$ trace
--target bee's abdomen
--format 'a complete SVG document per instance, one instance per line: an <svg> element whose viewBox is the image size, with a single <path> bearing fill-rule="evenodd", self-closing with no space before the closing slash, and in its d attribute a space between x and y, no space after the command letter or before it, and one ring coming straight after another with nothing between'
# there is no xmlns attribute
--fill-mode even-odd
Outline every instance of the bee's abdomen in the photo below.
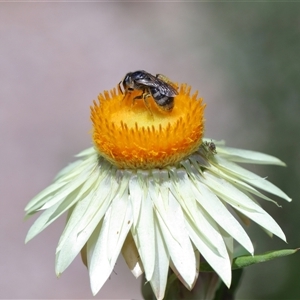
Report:
<svg viewBox="0 0 300 300"><path fill-rule="evenodd" d="M173 109L174 105L174 97L170 97L162 94L157 88L150 88L152 96L157 104L158 105L163 109L168 111Z"/></svg>

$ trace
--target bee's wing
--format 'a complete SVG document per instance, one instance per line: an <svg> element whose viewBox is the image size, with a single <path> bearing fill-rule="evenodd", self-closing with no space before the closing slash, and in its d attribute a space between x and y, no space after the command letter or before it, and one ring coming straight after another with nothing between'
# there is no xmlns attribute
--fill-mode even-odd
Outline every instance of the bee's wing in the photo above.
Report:
<svg viewBox="0 0 300 300"><path fill-rule="evenodd" d="M136 83L149 87L153 87L157 89L161 94L166 96L169 97L173 97L177 95L178 95L178 93L176 89L166 82L159 78L154 76L151 74L144 71L140 74L139 78L135 78Z"/></svg>
<svg viewBox="0 0 300 300"><path fill-rule="evenodd" d="M135 82L142 85L150 87L157 87L159 84L159 82L156 77L155 77L149 73L142 71L144 72L138 75L140 76L135 78Z"/></svg>
<svg viewBox="0 0 300 300"><path fill-rule="evenodd" d="M179 94L178 93L176 89L174 87L167 83L159 79L156 79L160 82L159 83L157 87L160 93L168 97L174 97Z"/></svg>

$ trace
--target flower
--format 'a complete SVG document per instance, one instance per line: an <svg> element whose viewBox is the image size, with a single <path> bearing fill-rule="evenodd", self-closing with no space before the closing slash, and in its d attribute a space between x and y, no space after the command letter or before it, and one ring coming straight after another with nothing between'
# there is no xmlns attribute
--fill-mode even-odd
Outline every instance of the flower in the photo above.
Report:
<svg viewBox="0 0 300 300"><path fill-rule="evenodd" d="M56 274L60 275L71 263L79 253L88 268L93 295L97 293L109 277L121 252L134 276L138 277L144 272L157 298L162 300L165 292L169 266L188 289L192 289L199 274L200 255L206 260L229 288L231 281L231 263L233 255L233 240L237 241L252 255L254 251L252 243L241 223L248 224L250 219L257 223L270 234L274 234L285 241L285 235L279 226L269 214L263 210L253 196L269 201L273 201L257 189L265 191L289 201L289 197L272 183L241 167L236 163L250 163L284 165L279 159L262 153L226 147L224 143L203 138L204 126L204 105L196 93L190 96L190 87L184 84L179 89L172 112L161 111L150 96L147 110L143 100L133 102L139 90L124 94L115 90L98 95L99 103L94 102L91 108L92 132L94 146L77 155L78 159L59 173L52 184L29 202L25 209L27 216L43 211L30 229L26 238L26 243L67 211L67 222L56 249Z"/></svg>

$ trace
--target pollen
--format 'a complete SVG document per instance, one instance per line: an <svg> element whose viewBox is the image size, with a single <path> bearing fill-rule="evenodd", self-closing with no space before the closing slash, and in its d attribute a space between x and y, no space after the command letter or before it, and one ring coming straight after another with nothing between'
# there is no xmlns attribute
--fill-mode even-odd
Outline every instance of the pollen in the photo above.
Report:
<svg viewBox="0 0 300 300"><path fill-rule="evenodd" d="M128 169L145 169L162 168L171 165L175 165L183 159L197 150L201 144L204 131L204 112L205 104L202 103L202 98L198 98L198 93L197 91L190 97L191 87L183 84L179 87L178 94L174 100L174 107L172 111L162 111L156 104L152 97L147 98L147 106L143 99L134 101L134 99L141 91L135 91L124 95L116 88L110 91L106 91L98 96L98 101L94 101L91 110L91 118L93 125L92 134L94 145L100 155L119 168Z"/></svg>

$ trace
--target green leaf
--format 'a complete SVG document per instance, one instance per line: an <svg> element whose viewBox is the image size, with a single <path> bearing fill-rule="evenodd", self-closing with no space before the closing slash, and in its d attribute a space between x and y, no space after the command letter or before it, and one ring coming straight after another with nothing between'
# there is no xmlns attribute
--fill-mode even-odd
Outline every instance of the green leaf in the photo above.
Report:
<svg viewBox="0 0 300 300"><path fill-rule="evenodd" d="M278 258L290 255L296 253L300 248L296 248L298 249L287 249L274 251L270 251L260 255L250 256L242 256L235 258L233 262L232 269L237 269L246 267L251 265L272 260Z"/></svg>
<svg viewBox="0 0 300 300"><path fill-rule="evenodd" d="M288 249L273 251L267 252L263 254L252 256L250 255L237 257L233 260L232 267L233 270L242 268L255 264L272 260L278 258L290 255L296 253L300 248L296 248L298 249ZM208 263L201 263L200 266L200 271L203 272L214 272L214 271L210 266Z"/></svg>

